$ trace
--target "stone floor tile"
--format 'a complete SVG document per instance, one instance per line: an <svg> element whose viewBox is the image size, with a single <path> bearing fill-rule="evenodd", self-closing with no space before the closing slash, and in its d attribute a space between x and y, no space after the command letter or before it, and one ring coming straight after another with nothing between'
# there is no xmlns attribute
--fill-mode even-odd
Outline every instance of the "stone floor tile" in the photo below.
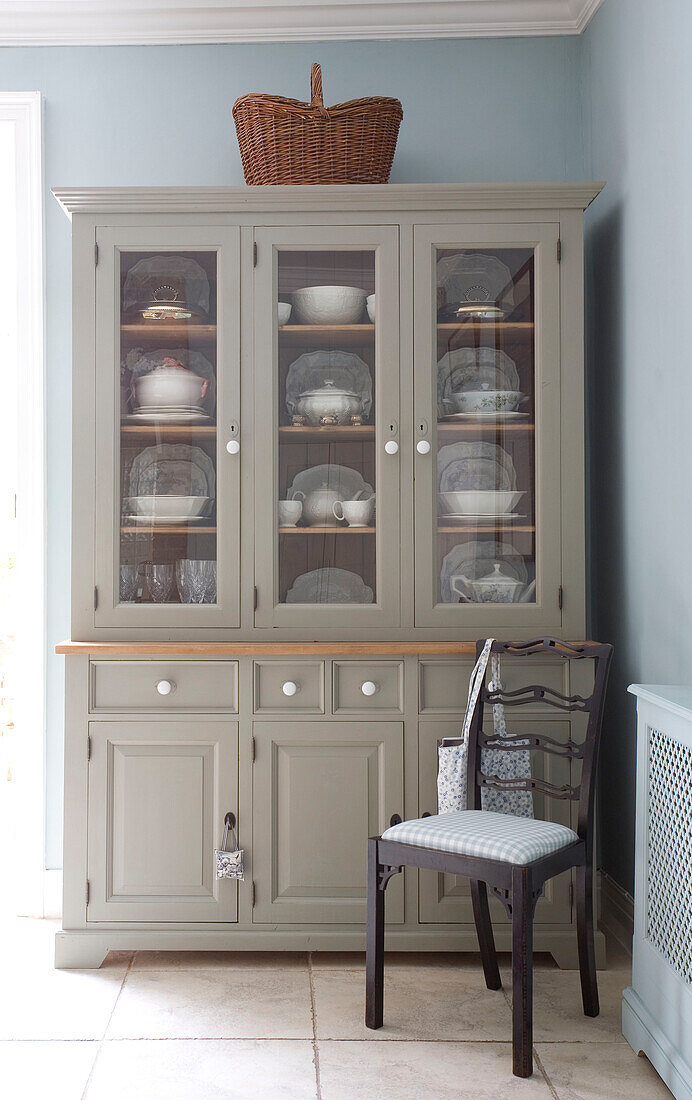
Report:
<svg viewBox="0 0 692 1100"><path fill-rule="evenodd" d="M85 1040L102 1038L121 989L126 970L125 965L96 971L58 971L46 967L42 969L27 968L23 971L12 967L4 968L2 976L2 996L0 1000L0 1039L43 1040Z"/></svg>
<svg viewBox="0 0 692 1100"><path fill-rule="evenodd" d="M244 1040L220 1040L108 1041L102 1044L85 1100L181 1100L313 1100L316 1096L316 1078L311 1041L286 1040L280 1041L248 1039Z"/></svg>
<svg viewBox="0 0 692 1100"><path fill-rule="evenodd" d="M406 971L393 969L385 977L385 1008L383 1028L373 1031L366 1028L364 1022L365 981L362 973L350 971L313 971L317 1034L319 1038L383 1040L393 1039L506 1040L511 1037L511 1015L502 991L487 991L481 972L436 970L426 969Z"/></svg>
<svg viewBox="0 0 692 1100"><path fill-rule="evenodd" d="M137 971L176 970L198 970L222 968L245 969L305 969L307 965L307 954L302 952L185 951L137 951L134 956L133 969Z"/></svg>
<svg viewBox="0 0 692 1100"><path fill-rule="evenodd" d="M579 972L557 970L535 970L534 975L534 1042L566 1041L602 1042L625 1041L621 1032L621 995L628 982L627 974L623 971L598 971L598 982L600 1013L598 1017L586 1017L583 1013ZM503 969L502 976L508 999L511 1004L511 974Z"/></svg>
<svg viewBox="0 0 692 1100"><path fill-rule="evenodd" d="M550 1100L551 1093L540 1071L536 1069L531 1079L520 1079L513 1076L511 1070L511 1045L506 1043L446 1042L349 1042L320 1040L318 1044L322 1100Z"/></svg>
<svg viewBox="0 0 692 1100"><path fill-rule="evenodd" d="M464 969L481 971L482 967L480 954L472 952L387 952L385 956L385 971L391 968L408 969L428 967L438 969L455 970ZM365 970L365 954L361 952L315 952L309 957L313 970ZM539 953L534 956L534 968L557 969L557 965L550 954ZM511 956L507 953L498 953L498 960L501 966L511 967Z"/></svg>
<svg viewBox="0 0 692 1100"><path fill-rule="evenodd" d="M96 1057L99 1045L97 1041L0 1041L0 1094L8 1100L40 1100L80 1100Z"/></svg>
<svg viewBox="0 0 692 1100"><path fill-rule="evenodd" d="M580 1043L537 1043L538 1056L560 1100L667 1100L673 1096L646 1058L637 1056L627 1043Z"/></svg>
<svg viewBox="0 0 692 1100"><path fill-rule="evenodd" d="M107 1032L109 1038L311 1038L313 1033L309 981L307 971L257 969L253 970L219 968L200 971L130 971Z"/></svg>

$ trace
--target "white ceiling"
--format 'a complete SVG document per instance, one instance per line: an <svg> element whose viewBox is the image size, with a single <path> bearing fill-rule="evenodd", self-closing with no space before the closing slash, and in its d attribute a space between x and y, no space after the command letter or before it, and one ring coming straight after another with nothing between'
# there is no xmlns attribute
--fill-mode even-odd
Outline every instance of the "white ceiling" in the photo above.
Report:
<svg viewBox="0 0 692 1100"><path fill-rule="evenodd" d="M580 34L603 0L201 0L4 0L0 0L0 45L137 44L427 38L448 37L479 37Z"/></svg>

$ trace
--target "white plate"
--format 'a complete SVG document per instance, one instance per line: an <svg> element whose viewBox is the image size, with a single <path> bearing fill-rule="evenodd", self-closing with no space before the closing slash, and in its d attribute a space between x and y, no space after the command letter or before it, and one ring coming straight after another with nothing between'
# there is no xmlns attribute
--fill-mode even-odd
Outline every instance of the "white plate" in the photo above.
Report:
<svg viewBox="0 0 692 1100"><path fill-rule="evenodd" d="M339 568L332 567L318 569L299 575L295 580L291 589L286 593L286 603L339 604L349 603L368 604L373 602L373 591L358 574Z"/></svg>
<svg viewBox="0 0 692 1100"><path fill-rule="evenodd" d="M359 498L365 499L373 495L374 490L371 485L365 482L360 473L354 469L336 464L321 464L304 470L295 475L293 482L287 493L287 498L291 500L297 490L307 495L314 490L327 489L339 492L341 499L352 500Z"/></svg>
<svg viewBox="0 0 692 1100"><path fill-rule="evenodd" d="M338 350L316 350L302 355L289 365L286 381L286 404L289 414L294 414L295 405L300 395L311 390L324 388L327 379L332 379L336 387L356 394L361 398L363 406L363 415L366 420L369 415L372 404L372 378L369 366L358 356L349 352Z"/></svg>
<svg viewBox="0 0 692 1100"><path fill-rule="evenodd" d="M167 494L186 496L205 496L213 499L215 495L215 472L213 462L201 448L187 444L160 443L145 449L135 456L129 471L129 487L127 497Z"/></svg>
<svg viewBox="0 0 692 1100"><path fill-rule="evenodd" d="M439 419L446 422L463 421L475 421L480 420L488 422L493 421L500 422L514 420L526 420L531 415L528 413L513 411L505 411L501 412L461 412L442 415Z"/></svg>
<svg viewBox="0 0 692 1100"><path fill-rule="evenodd" d="M210 420L212 418L203 412L178 412L139 412L128 415L125 419L128 423L148 423L152 424L161 423L178 423L182 424L193 423L202 423Z"/></svg>
<svg viewBox="0 0 692 1100"><path fill-rule="evenodd" d="M509 313L514 307L513 284L509 268L497 257L487 253L473 253L466 252L456 255L446 256L438 260L436 267L437 285L445 289L445 302L465 301L499 303Z"/></svg>
<svg viewBox="0 0 692 1100"><path fill-rule="evenodd" d="M512 491L516 490L516 472L510 455L501 447L493 443L482 441L462 441L440 447L437 458L438 480L438 492L466 490L495 490Z"/></svg>
<svg viewBox="0 0 692 1100"><path fill-rule="evenodd" d="M137 515L129 515L124 518L129 523L137 525L159 526L197 524L206 520L208 523L208 518L204 516L174 516L166 517L158 515L149 516Z"/></svg>

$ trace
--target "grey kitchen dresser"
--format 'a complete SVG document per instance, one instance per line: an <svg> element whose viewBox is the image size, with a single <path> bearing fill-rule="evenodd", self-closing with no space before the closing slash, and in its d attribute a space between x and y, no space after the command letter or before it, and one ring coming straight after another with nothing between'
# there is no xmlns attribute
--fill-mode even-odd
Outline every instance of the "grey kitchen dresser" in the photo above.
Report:
<svg viewBox="0 0 692 1100"><path fill-rule="evenodd" d="M59 967L98 966L110 949L361 950L364 944L365 838L382 830L392 817L435 812L437 743L459 730L477 637L581 639L585 632L583 285L582 215L600 184L68 189L54 192L72 221L74 318L72 639L57 647L66 659L64 912L55 952ZM389 887L388 946L402 951L477 949L466 881L410 869ZM537 907L536 946L570 967L576 958L570 875L549 883ZM569 694L589 692L589 663L545 659L531 677ZM236 814L245 881L216 880L215 857L228 811ZM557 739L579 738L580 715L555 719L538 705L512 726L527 731L540 722ZM536 813L570 823L571 805L535 794ZM569 760L554 754L548 779L573 783ZM499 949L509 949L510 930L499 902L494 912ZM504 684L521 683L521 662L503 668Z"/></svg>

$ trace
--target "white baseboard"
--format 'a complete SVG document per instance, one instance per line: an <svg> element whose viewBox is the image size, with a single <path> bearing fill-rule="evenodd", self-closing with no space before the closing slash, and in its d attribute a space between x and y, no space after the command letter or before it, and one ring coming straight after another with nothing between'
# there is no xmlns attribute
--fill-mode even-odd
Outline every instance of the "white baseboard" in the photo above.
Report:
<svg viewBox="0 0 692 1100"><path fill-rule="evenodd" d="M44 892L43 915L44 919L60 919L62 915L62 887L63 873L61 869L44 871Z"/></svg>
<svg viewBox="0 0 692 1100"><path fill-rule="evenodd" d="M634 913L634 902L632 896L628 893L606 873L602 871L598 874L599 905L598 903L599 926L607 938L613 938L631 957L632 948Z"/></svg>

